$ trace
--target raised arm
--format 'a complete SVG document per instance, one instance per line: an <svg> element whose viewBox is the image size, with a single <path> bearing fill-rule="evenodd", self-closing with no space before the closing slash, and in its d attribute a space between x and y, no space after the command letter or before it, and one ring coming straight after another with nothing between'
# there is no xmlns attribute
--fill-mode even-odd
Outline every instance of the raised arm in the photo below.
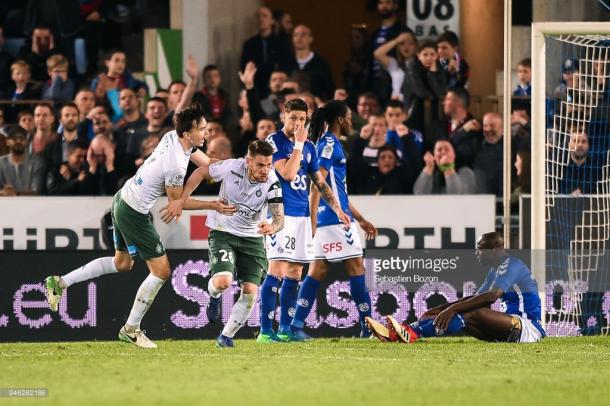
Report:
<svg viewBox="0 0 610 406"><path fill-rule="evenodd" d="M189 77L189 81L185 89L182 94L181 98L175 108L174 113L178 113L190 104L195 93L197 85L198 79L197 79L199 71L198 65L195 59L191 54L187 58L187 65L186 70Z"/></svg>

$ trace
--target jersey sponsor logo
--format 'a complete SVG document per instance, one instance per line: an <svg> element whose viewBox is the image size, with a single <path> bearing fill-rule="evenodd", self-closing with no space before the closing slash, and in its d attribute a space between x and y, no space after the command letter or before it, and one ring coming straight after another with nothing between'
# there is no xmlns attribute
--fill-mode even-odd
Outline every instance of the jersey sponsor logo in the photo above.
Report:
<svg viewBox="0 0 610 406"><path fill-rule="evenodd" d="M323 249L324 253L340 252L343 248L343 246L341 242L333 242L331 243L327 243L323 245Z"/></svg>
<svg viewBox="0 0 610 406"><path fill-rule="evenodd" d="M332 155L333 151L333 147L331 144L327 144L324 148L321 154L321 157L328 159L330 159Z"/></svg>

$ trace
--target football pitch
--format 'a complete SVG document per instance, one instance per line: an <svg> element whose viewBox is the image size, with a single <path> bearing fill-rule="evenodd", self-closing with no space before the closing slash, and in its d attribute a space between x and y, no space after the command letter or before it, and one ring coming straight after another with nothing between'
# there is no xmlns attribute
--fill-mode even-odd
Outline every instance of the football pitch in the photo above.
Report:
<svg viewBox="0 0 610 406"><path fill-rule="evenodd" d="M320 339L313 342L261 345L252 340L237 340L235 349L215 349L213 341L158 341L159 350L143 350L118 342L23 343L0 343L0 388L49 388L48 398L35 399L0 398L0 404L44 404L107 405L111 404L240 405L391 405L485 405L508 404L549 405L608 404L610 397L610 337L580 337L576 338L551 338L537 344L489 344L466 338L431 339L408 345L353 339Z"/></svg>

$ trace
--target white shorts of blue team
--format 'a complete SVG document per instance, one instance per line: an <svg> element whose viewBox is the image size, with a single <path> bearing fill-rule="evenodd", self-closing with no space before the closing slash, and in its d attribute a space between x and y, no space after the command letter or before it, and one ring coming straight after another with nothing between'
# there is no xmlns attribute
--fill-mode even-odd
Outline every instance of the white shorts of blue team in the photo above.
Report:
<svg viewBox="0 0 610 406"><path fill-rule="evenodd" d="M512 315L518 317L521 321L521 325L522 327L519 342L526 343L531 343L540 341L542 339L542 335L540 331L534 325L530 320L524 317L517 315Z"/></svg>
<svg viewBox="0 0 610 406"><path fill-rule="evenodd" d="M363 251L360 233L358 227L355 222L352 222L348 230L341 224L330 225L321 227L317 227L313 242L314 246L315 260L322 259L332 262L337 262L352 258L363 256Z"/></svg>
<svg viewBox="0 0 610 406"><path fill-rule="evenodd" d="M313 241L311 223L311 219L309 216L305 217L301 216L284 216L284 228L272 236L266 236L266 250L268 260L277 260L300 263L308 263L313 262L314 258Z"/></svg>

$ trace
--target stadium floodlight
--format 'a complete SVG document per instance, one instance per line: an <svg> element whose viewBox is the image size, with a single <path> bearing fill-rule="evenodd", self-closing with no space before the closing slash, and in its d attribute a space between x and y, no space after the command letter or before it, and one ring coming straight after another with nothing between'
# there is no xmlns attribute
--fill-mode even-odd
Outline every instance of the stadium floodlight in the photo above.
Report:
<svg viewBox="0 0 610 406"><path fill-rule="evenodd" d="M552 293L541 295L546 315L547 329L551 334L578 334L592 332L608 332L608 320L587 311L594 306L586 302L603 300L604 289L595 289L606 285L610 271L607 260L610 237L610 92L610 22L543 22L532 24L532 179L532 219L531 238L533 253L533 271L544 293L553 285L550 281L562 273L566 275L568 283L562 287L564 291L558 305Z"/></svg>

